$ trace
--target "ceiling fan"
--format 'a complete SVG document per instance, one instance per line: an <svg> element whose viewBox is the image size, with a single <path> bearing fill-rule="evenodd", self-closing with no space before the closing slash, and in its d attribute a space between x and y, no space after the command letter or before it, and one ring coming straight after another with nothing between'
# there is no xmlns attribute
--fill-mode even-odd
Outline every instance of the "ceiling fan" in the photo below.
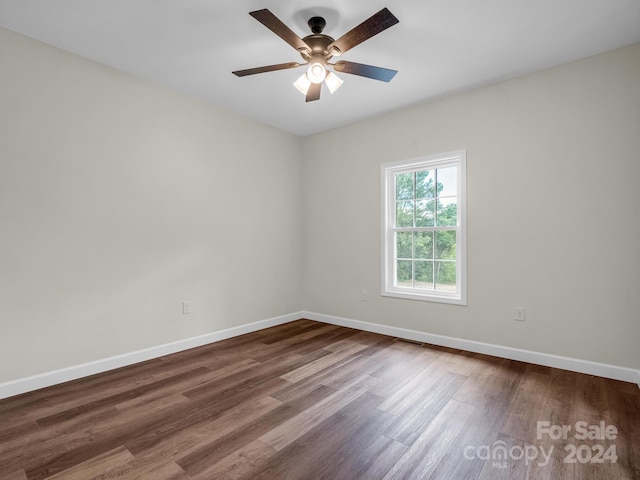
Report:
<svg viewBox="0 0 640 480"><path fill-rule="evenodd" d="M332 94L343 82L337 75L329 70L329 65L337 72L357 75L389 83L398 71L369 65L340 60L334 63L328 63L331 59L344 53L368 39L394 25L400 21L386 8L384 8L336 40L322 32L327 23L324 18L317 16L309 19L308 24L313 34L301 38L266 8L248 13L298 51L305 63L292 62L235 71L231 72L239 77L309 65L307 71L293 85L306 96L306 102L319 100L322 83L326 84Z"/></svg>

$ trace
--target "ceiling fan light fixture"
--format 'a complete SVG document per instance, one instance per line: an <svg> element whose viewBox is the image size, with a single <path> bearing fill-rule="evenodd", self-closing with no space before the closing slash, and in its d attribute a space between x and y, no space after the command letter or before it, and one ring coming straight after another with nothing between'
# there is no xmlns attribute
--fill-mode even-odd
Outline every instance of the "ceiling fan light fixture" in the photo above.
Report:
<svg viewBox="0 0 640 480"><path fill-rule="evenodd" d="M307 76L309 80L313 83L318 84L322 83L325 79L327 71L326 71L325 67L322 63L318 62L313 62L309 67L307 71Z"/></svg>
<svg viewBox="0 0 640 480"><path fill-rule="evenodd" d="M299 92L300 91L305 97L311 85L311 82L307 76L306 72L296 80L293 84Z"/></svg>
<svg viewBox="0 0 640 480"><path fill-rule="evenodd" d="M389 82L398 71L394 70L342 60L332 64L328 63L332 57L341 55L356 46L400 22L386 7L382 9L337 39L322 33L326 23L325 19L319 16L315 16L309 19L308 24L313 34L301 38L271 12L267 8L250 12L251 16L285 41L301 55L305 63L291 62L233 71L232 73L238 77L294 68L306 65L308 70L292 84L306 97L305 102L313 102L320 99L322 83L325 82L332 94L342 85L343 81L326 67L332 66L334 71L355 75L385 82Z"/></svg>
<svg viewBox="0 0 640 480"><path fill-rule="evenodd" d="M333 93L344 83L342 79L340 78L335 74L329 71L326 76L325 81L326 84L331 94Z"/></svg>

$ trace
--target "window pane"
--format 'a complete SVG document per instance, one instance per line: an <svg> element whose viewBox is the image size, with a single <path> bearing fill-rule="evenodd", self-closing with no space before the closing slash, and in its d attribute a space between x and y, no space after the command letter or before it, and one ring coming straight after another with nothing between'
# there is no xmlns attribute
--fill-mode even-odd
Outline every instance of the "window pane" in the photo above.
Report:
<svg viewBox="0 0 640 480"><path fill-rule="evenodd" d="M435 231L436 245L435 251L436 255L436 259L451 259L455 260L456 256L456 231Z"/></svg>
<svg viewBox="0 0 640 480"><path fill-rule="evenodd" d="M396 200L409 200L414 198L414 173L407 173L403 174L396 174Z"/></svg>
<svg viewBox="0 0 640 480"><path fill-rule="evenodd" d="M455 262L435 262L435 280L436 284L435 288L438 290L451 291L456 291L456 266Z"/></svg>
<svg viewBox="0 0 640 480"><path fill-rule="evenodd" d="M413 227L413 221L414 201L398 201L396 207L396 227Z"/></svg>
<svg viewBox="0 0 640 480"><path fill-rule="evenodd" d="M396 250L397 258L412 259L412 232L396 232Z"/></svg>
<svg viewBox="0 0 640 480"><path fill-rule="evenodd" d="M416 226L421 227L434 226L435 217L435 213L434 209L435 205L435 200L417 200L416 203Z"/></svg>
<svg viewBox="0 0 640 480"><path fill-rule="evenodd" d="M435 187L435 170L424 170L416 172L416 199L425 198L434 198L435 196L434 185Z"/></svg>
<svg viewBox="0 0 640 480"><path fill-rule="evenodd" d="M423 289L434 289L433 272L433 262L429 261L416 261L414 266L415 270L415 281L416 279L415 287Z"/></svg>
<svg viewBox="0 0 640 480"><path fill-rule="evenodd" d="M448 198L437 199L437 226L457 226L457 201L456 197L450 197Z"/></svg>
<svg viewBox="0 0 640 480"><path fill-rule="evenodd" d="M408 260L397 260L397 273L396 286L413 287L412 276L412 261Z"/></svg>
<svg viewBox="0 0 640 480"><path fill-rule="evenodd" d="M414 251L414 257L417 259L433 259L433 232L416 232L414 235L414 240L415 244Z"/></svg>
<svg viewBox="0 0 640 480"><path fill-rule="evenodd" d="M438 196L457 196L457 167L453 167L441 168L437 170L438 192Z"/></svg>

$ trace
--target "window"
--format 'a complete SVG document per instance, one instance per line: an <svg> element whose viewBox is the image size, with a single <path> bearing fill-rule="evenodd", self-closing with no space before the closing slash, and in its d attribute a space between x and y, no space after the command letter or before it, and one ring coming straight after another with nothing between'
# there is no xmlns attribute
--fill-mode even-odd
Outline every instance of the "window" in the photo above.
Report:
<svg viewBox="0 0 640 480"><path fill-rule="evenodd" d="M459 151L397 163L382 165L383 189L383 251L382 294L387 296L466 305L465 186L466 151Z"/></svg>

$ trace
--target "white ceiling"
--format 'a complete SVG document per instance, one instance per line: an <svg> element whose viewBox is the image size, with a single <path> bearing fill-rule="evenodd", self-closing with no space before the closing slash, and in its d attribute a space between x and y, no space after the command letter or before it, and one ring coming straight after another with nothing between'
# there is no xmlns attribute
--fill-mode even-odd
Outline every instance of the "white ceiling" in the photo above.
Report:
<svg viewBox="0 0 640 480"><path fill-rule="evenodd" d="M343 0L298 0L286 2L271 0L0 0L0 25L4 27L134 75L188 93L232 111L301 136L323 131L413 104L574 60L640 41L640 0L408 0L359 2ZM267 7L302 38L310 33L306 24L309 17L319 15L328 20L324 33L337 38L385 6L389 8L401 22L344 54L341 59L399 70L390 84L343 73L344 85L331 96L324 86L320 101L307 103L291 83L305 70L301 68L238 78L230 71L301 60L297 52L247 13Z"/></svg>

